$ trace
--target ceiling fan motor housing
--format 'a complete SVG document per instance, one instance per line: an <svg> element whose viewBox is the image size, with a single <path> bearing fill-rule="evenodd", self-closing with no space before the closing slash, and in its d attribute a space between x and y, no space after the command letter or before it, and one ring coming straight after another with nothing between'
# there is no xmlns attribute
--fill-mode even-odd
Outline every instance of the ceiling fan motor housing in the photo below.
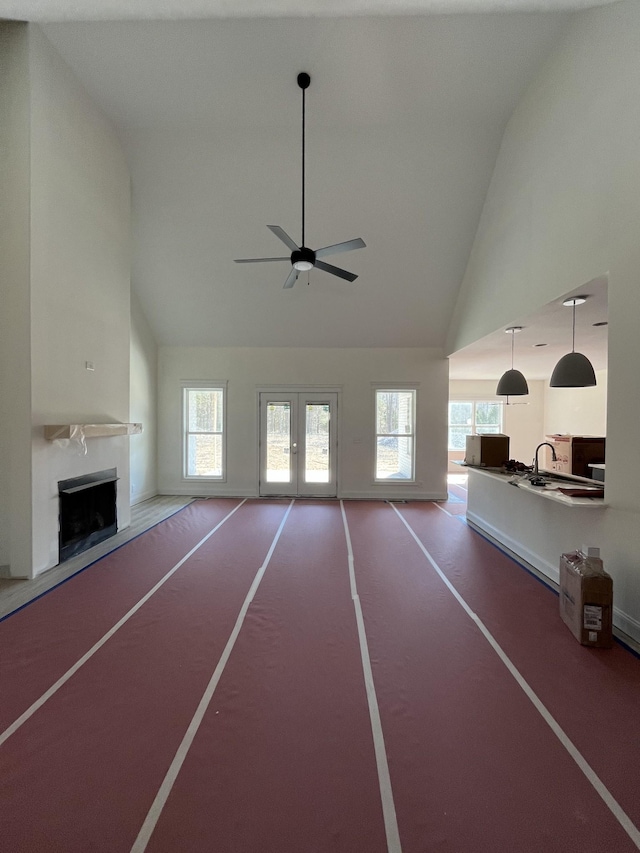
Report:
<svg viewBox="0 0 640 853"><path fill-rule="evenodd" d="M291 263L298 269L309 269L308 264L312 267L315 266L316 256L316 252L304 246L299 249L292 252L291 257ZM304 266L297 266L300 264L304 264Z"/></svg>

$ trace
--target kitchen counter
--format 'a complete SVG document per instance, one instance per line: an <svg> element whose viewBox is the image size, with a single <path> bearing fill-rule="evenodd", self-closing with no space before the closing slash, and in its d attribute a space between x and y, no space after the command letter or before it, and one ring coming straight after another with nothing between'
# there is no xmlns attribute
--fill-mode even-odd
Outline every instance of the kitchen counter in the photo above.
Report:
<svg viewBox="0 0 640 853"><path fill-rule="evenodd" d="M493 478L500 482L528 492L546 500L550 500L568 507L576 507L600 509L606 505L603 497L571 496L565 494L558 489L563 488L583 488L587 490L593 489L594 493L602 494L602 485L587 479L566 475L559 479L556 473L543 470L539 472L540 476L549 481L546 486L536 486L531 483L527 474L517 474L505 473L499 468L494 469L472 466L462 464L468 470L472 470L484 476Z"/></svg>
<svg viewBox="0 0 640 853"><path fill-rule="evenodd" d="M467 521L520 561L557 583L559 578L559 560L562 553L569 552L585 544L598 546L602 538L607 506L602 498L569 497L557 491L557 484L598 487L593 481L564 475L561 479L554 477L554 472L539 472L552 481L553 488L534 487L524 476L503 473L500 469L492 469L462 466L468 473Z"/></svg>

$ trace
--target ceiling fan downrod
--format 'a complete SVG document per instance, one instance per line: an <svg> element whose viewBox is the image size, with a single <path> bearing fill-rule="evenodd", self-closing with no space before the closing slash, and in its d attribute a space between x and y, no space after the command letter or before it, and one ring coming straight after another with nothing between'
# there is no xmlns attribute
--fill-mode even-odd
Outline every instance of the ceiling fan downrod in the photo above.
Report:
<svg viewBox="0 0 640 853"><path fill-rule="evenodd" d="M309 74L305 72L301 72L297 78L297 82L302 91L302 233L301 248L305 248L305 167L306 145L306 89L309 87L311 78Z"/></svg>

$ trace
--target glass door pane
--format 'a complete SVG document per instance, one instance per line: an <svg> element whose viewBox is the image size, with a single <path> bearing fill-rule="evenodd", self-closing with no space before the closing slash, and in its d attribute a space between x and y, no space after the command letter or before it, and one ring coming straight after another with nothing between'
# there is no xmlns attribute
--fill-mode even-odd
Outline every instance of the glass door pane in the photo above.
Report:
<svg viewBox="0 0 640 853"><path fill-rule="evenodd" d="M259 494L266 496L330 497L337 495L337 392L321 393L277 389L273 392L260 392L260 475Z"/></svg>
<svg viewBox="0 0 640 853"><path fill-rule="evenodd" d="M305 460L304 483L329 483L330 479L331 458L330 447L330 407L328 403L313 403L307 402L305 406Z"/></svg>
<svg viewBox="0 0 640 853"><path fill-rule="evenodd" d="M287 401L278 402L268 401L266 408L266 466L265 479L267 483L285 483L290 484L292 480L291 431L291 404Z"/></svg>
<svg viewBox="0 0 640 853"><path fill-rule="evenodd" d="M329 497L337 495L337 419L338 395L334 392L309 392L298 392L298 409L300 445L298 455L298 495L302 497Z"/></svg>

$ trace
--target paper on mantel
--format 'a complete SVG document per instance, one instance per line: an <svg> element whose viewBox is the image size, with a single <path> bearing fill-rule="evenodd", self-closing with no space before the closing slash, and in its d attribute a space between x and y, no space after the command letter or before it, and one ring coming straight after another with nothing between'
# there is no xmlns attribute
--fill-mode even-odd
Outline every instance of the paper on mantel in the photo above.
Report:
<svg viewBox="0 0 640 853"><path fill-rule="evenodd" d="M138 434L142 434L142 424L136 423L111 423L109 424L78 424L44 425L45 438L53 442L56 446L65 448L73 445L77 446L80 455L86 455L87 451L86 442L87 438L105 437Z"/></svg>

